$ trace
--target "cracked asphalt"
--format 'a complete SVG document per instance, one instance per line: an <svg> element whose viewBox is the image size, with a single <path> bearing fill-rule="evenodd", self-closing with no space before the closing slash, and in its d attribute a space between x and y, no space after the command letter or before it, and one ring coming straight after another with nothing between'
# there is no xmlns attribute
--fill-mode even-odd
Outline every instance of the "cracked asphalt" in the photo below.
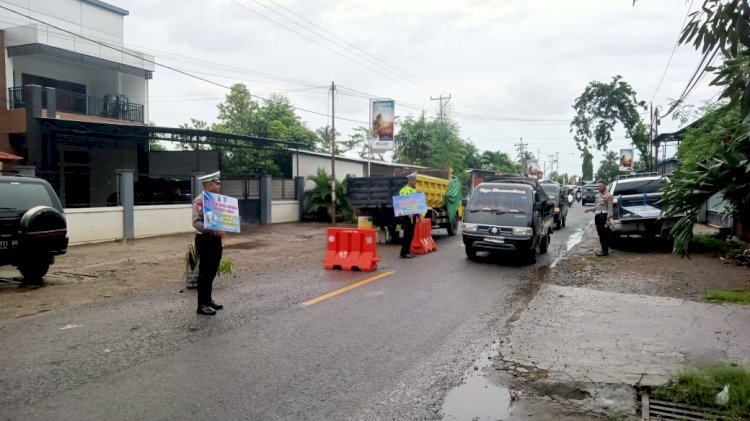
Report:
<svg viewBox="0 0 750 421"><path fill-rule="evenodd" d="M540 258L536 266L517 266L513 258L485 258L478 262L467 261L460 238L436 234L439 251L410 260L397 259L398 246L377 246L382 260L376 273L392 270L394 274L308 307L300 306L305 301L369 277L374 273L326 271L322 268L323 243L284 259L274 260L216 281L214 298L227 306L215 317L196 316L194 290L176 290L174 282L78 306L65 307L26 317L0 320L0 418L14 420L99 420L178 420L202 418L229 419L440 419L442 401L450 389L458 386L475 358L499 335L504 325L530 301L549 265L568 248L568 237L590 221L579 206L572 207L566 228L554 234L549 254ZM242 258L253 259L250 251Z"/></svg>

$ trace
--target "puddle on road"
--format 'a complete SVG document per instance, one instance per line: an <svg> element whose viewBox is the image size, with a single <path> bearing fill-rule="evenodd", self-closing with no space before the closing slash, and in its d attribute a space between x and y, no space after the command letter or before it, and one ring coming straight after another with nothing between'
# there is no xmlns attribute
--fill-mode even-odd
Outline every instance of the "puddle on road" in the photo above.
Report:
<svg viewBox="0 0 750 421"><path fill-rule="evenodd" d="M565 254L582 241L584 232L588 226L592 223L590 223L581 227L569 236L567 241L565 250L560 253L558 257L554 260L550 266L553 269L565 255Z"/></svg>
<svg viewBox="0 0 750 421"><path fill-rule="evenodd" d="M495 342L481 353L480 357L473 363L466 374L464 383L450 391L443 402L442 408L443 420L496 420L508 416L511 402L511 392L506 388L492 384L485 376L484 370L493 364L493 360L499 356L499 342Z"/></svg>

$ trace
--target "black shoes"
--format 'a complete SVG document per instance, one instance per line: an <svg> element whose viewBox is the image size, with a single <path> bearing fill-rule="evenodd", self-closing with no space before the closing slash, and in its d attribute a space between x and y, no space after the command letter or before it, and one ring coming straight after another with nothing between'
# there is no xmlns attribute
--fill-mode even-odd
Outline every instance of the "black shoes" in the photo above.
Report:
<svg viewBox="0 0 750 421"><path fill-rule="evenodd" d="M410 253L408 254L399 256L401 257L399 258L405 258L410 259L415 257L415 255Z"/></svg>
<svg viewBox="0 0 750 421"><path fill-rule="evenodd" d="M213 301L210 302L210 307L211 307L216 310L220 310L224 308L224 306Z"/></svg>
<svg viewBox="0 0 750 421"><path fill-rule="evenodd" d="M610 254L607 252L601 251L597 251L595 254L600 257L608 256Z"/></svg>
<svg viewBox="0 0 750 421"><path fill-rule="evenodd" d="M216 314L216 310L210 306L206 305L200 305L197 310L197 314L208 315L214 315Z"/></svg>

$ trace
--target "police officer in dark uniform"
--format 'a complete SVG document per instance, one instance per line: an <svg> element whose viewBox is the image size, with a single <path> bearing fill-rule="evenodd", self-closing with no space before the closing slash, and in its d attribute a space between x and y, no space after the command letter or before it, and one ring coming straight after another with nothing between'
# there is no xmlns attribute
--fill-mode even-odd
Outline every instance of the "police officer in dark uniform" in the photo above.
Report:
<svg viewBox="0 0 750 421"><path fill-rule="evenodd" d="M199 258L198 293L198 304L197 313L204 315L215 315L217 310L223 309L223 305L216 303L212 298L212 284L218 270L222 255L224 231L209 230L204 228L203 195L202 193L193 201L192 224L196 230L195 243ZM198 178L202 182L204 191L218 194L221 190L220 171Z"/></svg>
<svg viewBox="0 0 750 421"><path fill-rule="evenodd" d="M411 253L411 244L413 240L417 215L407 215L402 217L402 225L404 230L404 234L402 248L400 254L400 258L413 258L416 256ZM399 193L400 196L404 196L417 193L416 185L417 179L417 173L412 173L407 176L407 185L402 188Z"/></svg>

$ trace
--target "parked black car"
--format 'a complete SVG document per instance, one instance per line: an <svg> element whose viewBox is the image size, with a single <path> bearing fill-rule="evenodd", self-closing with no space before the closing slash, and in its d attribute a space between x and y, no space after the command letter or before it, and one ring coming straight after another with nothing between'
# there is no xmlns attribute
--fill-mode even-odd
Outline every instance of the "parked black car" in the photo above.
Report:
<svg viewBox="0 0 750 421"><path fill-rule="evenodd" d="M529 263L535 263L537 247L540 253L547 253L552 231L554 204L535 179L522 176L491 176L475 188L464 214L463 230L462 234L467 257L474 260L478 251L517 252Z"/></svg>
<svg viewBox="0 0 750 421"><path fill-rule="evenodd" d="M45 180L28 177L0 175L0 265L12 265L17 267L26 281L39 281L47 272L55 257L66 253L68 244L67 227L63 208L53 189Z"/></svg>
<svg viewBox="0 0 750 421"><path fill-rule="evenodd" d="M547 181L540 183L542 188L554 203L555 204L554 211L554 221L555 229L560 229L566 225L566 220L569 208L566 189L562 189L558 183L550 181Z"/></svg>

